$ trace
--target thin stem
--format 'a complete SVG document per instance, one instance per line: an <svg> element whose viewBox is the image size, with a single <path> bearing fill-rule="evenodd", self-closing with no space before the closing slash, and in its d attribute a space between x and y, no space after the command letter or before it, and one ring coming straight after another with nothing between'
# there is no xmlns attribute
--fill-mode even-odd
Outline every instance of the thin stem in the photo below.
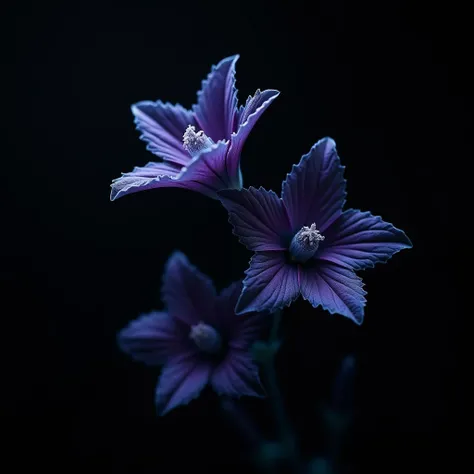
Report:
<svg viewBox="0 0 474 474"><path fill-rule="evenodd" d="M237 403L232 399L223 397L221 400L220 407L225 416L231 421L239 432L246 443L249 451L250 457L254 463L255 462L257 454L261 451L266 442L260 431L258 430L246 411ZM262 471L268 474L272 474L271 467L265 464L259 463L259 466Z"/></svg>
<svg viewBox="0 0 474 474"><path fill-rule="evenodd" d="M222 411L234 424L240 432L252 451L254 452L265 442L260 432L256 429L255 425L249 417L246 411L235 402L235 400L228 398L222 398L220 405Z"/></svg>
<svg viewBox="0 0 474 474"><path fill-rule="evenodd" d="M273 323L272 324L270 333L269 340L270 343L277 342L278 338L278 334L282 317L282 315L283 311L279 310L272 315L273 319Z"/></svg>
<svg viewBox="0 0 474 474"><path fill-rule="evenodd" d="M340 465L340 460L346 438L348 428L351 422L351 418L352 413L356 367L356 360L354 355L349 354L342 361L341 366L334 382L331 402L327 409L330 416L326 417L326 421L328 433L328 456L334 472L338 473Z"/></svg>
<svg viewBox="0 0 474 474"><path fill-rule="evenodd" d="M282 396L278 386L276 371L273 362L264 363L264 366L270 399L280 434L282 441L287 442L289 437L292 437L291 432L284 408Z"/></svg>
<svg viewBox="0 0 474 474"><path fill-rule="evenodd" d="M333 433L329 437L329 441L328 458L333 473L339 472L339 458L341 450L341 441L340 436Z"/></svg>
<svg viewBox="0 0 474 474"><path fill-rule="evenodd" d="M286 415L283 399L279 388L275 364L275 360L276 350L273 356L263 363L263 368L268 387L268 392L274 415L280 436L280 440L287 451L289 460L294 468L294 472L299 472L299 461L296 449L296 441L289 422ZM278 334L282 316L282 311L277 311L273 316L273 322L270 333L269 344L278 342Z"/></svg>

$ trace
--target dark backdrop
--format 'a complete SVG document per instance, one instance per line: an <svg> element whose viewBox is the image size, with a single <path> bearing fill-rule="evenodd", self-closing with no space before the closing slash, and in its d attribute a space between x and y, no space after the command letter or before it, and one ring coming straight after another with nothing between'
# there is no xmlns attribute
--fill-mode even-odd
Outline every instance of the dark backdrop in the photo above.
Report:
<svg viewBox="0 0 474 474"><path fill-rule="evenodd" d="M237 82L241 102L257 88L275 88L283 92L260 120L245 146L242 162L245 185L261 185L278 191L289 168L323 135L335 138L348 178L348 205L377 213L407 232L415 247L396 255L389 263L363 273L369 295L365 322L361 327L298 302L285 313L285 343L277 366L290 415L307 453L321 448L323 439L314 407L325 398L341 355L355 351L359 359L356 398L358 413L351 443L346 454L356 472L428 472L434 468L454 468L462 453L463 380L460 368L462 316L454 253L470 243L456 193L462 189L470 146L472 99L467 14L450 2L449 7L409 2L307 2L267 3L142 2L19 3L4 10L2 74L6 81L2 118L7 132L2 149L2 231L1 235L2 367L2 453L13 454L16 464L33 461L37 468L74 470L78 467L119 473L178 472L190 469L211 473L253 472L244 457L246 448L232 426L220 416L212 393L161 419L154 416L153 393L158 373L122 357L115 345L116 332L141 312L160 307L159 286L164 262L175 248L182 250L221 287L242 276L250 255L233 236L225 213L218 203L191 192L170 189L143 192L109 203L110 180L152 159L135 131L129 106L135 101L160 98L190 106L210 66L226 56L238 53ZM270 435L273 429L266 402L250 400L243 402Z"/></svg>

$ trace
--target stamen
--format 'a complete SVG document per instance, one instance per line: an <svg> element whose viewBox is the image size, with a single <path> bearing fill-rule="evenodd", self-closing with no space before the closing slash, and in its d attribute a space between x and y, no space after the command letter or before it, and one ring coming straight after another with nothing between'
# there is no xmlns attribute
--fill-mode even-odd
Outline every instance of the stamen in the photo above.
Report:
<svg viewBox="0 0 474 474"><path fill-rule="evenodd" d="M304 226L296 233L291 242L289 251L293 261L302 263L305 262L314 256L319 247L320 242L326 238L317 230L315 222L310 227Z"/></svg>
<svg viewBox="0 0 474 474"><path fill-rule="evenodd" d="M202 130L196 133L195 126L189 125L186 130L183 136L183 147L192 157L196 156L204 150L212 146L214 143Z"/></svg>
<svg viewBox="0 0 474 474"><path fill-rule="evenodd" d="M189 334L189 336L194 342L199 349L204 352L212 354L219 352L222 346L222 342L221 338L219 334L213 327L202 322L200 322L196 325L193 325Z"/></svg>

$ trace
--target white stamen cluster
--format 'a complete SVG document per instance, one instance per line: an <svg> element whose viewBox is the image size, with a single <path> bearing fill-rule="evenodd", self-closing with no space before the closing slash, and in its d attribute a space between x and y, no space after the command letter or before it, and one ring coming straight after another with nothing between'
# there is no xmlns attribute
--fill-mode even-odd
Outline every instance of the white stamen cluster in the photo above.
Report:
<svg viewBox="0 0 474 474"><path fill-rule="evenodd" d="M319 247L319 243L326 238L317 230L315 222L310 226L303 226L294 236L290 244L290 248L289 249L292 261L304 263L305 262L314 256Z"/></svg>
<svg viewBox="0 0 474 474"><path fill-rule="evenodd" d="M183 146L185 150L189 152L191 156L194 156L200 152L204 149L212 145L213 142L206 136L202 130L197 132L196 131L195 126L189 125L186 130L183 136Z"/></svg>
<svg viewBox="0 0 474 474"><path fill-rule="evenodd" d="M304 225L301 230L297 234L298 238L301 242L306 244L311 247L319 246L319 242L324 240L325 238L317 229L315 223L312 223L310 227Z"/></svg>

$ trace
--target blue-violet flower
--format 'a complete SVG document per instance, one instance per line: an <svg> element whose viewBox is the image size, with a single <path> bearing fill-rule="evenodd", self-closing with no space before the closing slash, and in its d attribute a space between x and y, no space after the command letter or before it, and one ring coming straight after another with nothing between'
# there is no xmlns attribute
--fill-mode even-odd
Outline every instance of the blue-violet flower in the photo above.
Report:
<svg viewBox="0 0 474 474"><path fill-rule="evenodd" d="M196 269L181 252L175 252L167 262L162 285L162 298L168 309L164 312L155 311L140 316L121 331L118 336L119 347L135 359L149 365L164 365L157 387L155 400L159 413L164 414L176 407L187 403L198 396L206 385L210 384L218 394L232 397L249 396L260 396L264 393L260 383L257 367L251 357L250 347L260 336L266 320L259 314L249 314L242 318L235 316L234 308L242 288L241 282L234 283L217 295L211 280Z"/></svg>
<svg viewBox="0 0 474 474"><path fill-rule="evenodd" d="M404 232L370 213L352 209L342 211L346 195L346 183L334 141L326 137L314 145L309 153L303 156L299 164L294 166L283 183L281 199L272 191L253 188L238 190L223 190L218 193L224 206L229 212L229 221L241 243L254 252L243 283L243 290L236 307L237 314L253 311L275 311L294 301L300 294L315 307L320 306L332 313L344 315L360 325L363 321L365 300L362 280L354 272L370 267L379 262L385 262L395 253L412 245Z"/></svg>
<svg viewBox="0 0 474 474"><path fill-rule="evenodd" d="M197 96L197 103L189 111L179 104L173 105L169 103L146 101L139 102L131 106L137 128L142 134L140 138L147 143L147 149L163 160L149 163L143 167L135 167L132 172L125 173L112 183L111 200L133 193L145 190L163 187L177 187L189 189L216 198L216 191L222 189L239 189L243 186L240 168L240 156L245 141L258 119L270 104L280 93L275 90L256 91L253 97L249 96L244 106L237 107L237 90L235 86L235 64L240 56L236 55L222 60L218 65L213 67Z"/></svg>

